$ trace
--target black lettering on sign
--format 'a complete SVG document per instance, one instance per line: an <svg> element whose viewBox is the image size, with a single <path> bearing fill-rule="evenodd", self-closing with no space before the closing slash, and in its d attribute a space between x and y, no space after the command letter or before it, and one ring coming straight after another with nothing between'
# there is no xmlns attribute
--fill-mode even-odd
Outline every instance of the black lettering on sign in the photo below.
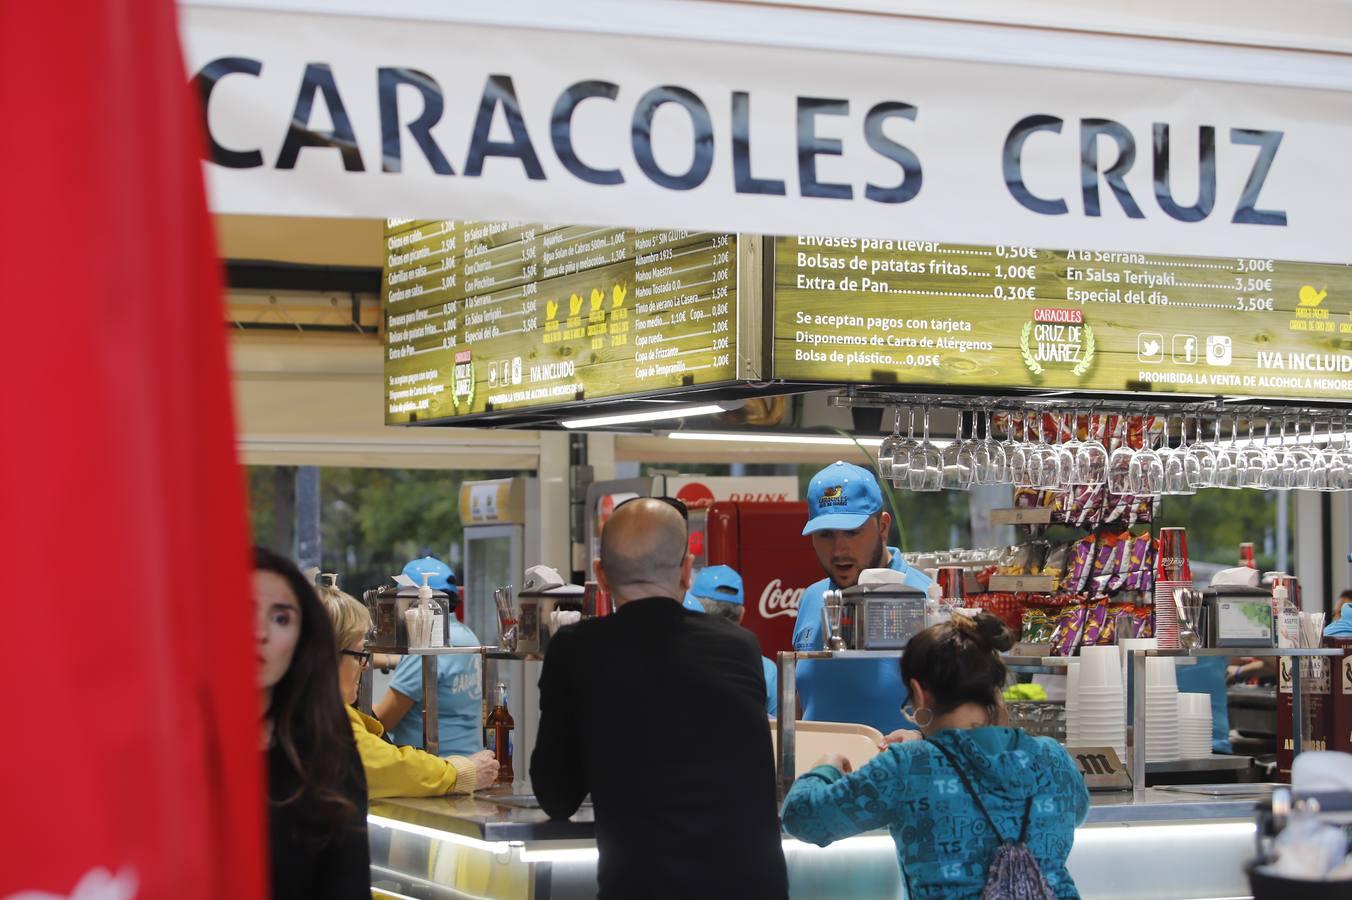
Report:
<svg viewBox="0 0 1352 900"><path fill-rule="evenodd" d="M1064 199L1047 199L1033 194L1026 185L1022 171L1022 155L1025 142L1033 134L1040 131L1049 131L1056 134L1061 132L1063 120L1053 116L1038 114L1024 117L1012 127L1004 143L1002 154L1002 164L1004 179L1011 196L1022 206L1034 212L1045 215L1063 215L1068 213L1068 206Z"/></svg>
<svg viewBox="0 0 1352 900"><path fill-rule="evenodd" d="M1083 776L1106 775L1114 773L1115 769L1104 754L1081 754L1076 756L1076 760Z"/></svg>
<svg viewBox="0 0 1352 900"><path fill-rule="evenodd" d="M1160 208L1169 216L1182 222L1194 222L1206 219L1214 208L1216 195L1215 127L1202 125L1199 130L1199 186L1197 203L1192 206L1182 206L1174 199L1171 188L1171 167L1170 126L1166 123L1153 123L1153 178L1154 192Z"/></svg>
<svg viewBox="0 0 1352 900"><path fill-rule="evenodd" d="M260 150L237 151L225 147L218 142L211 130L208 111L212 92L221 79L230 74L246 74L258 77L263 69L261 61L245 57L227 57L214 60L206 64L192 80L198 94L204 132L208 137L209 160L223 167L242 169L260 167L265 163Z"/></svg>
<svg viewBox="0 0 1352 900"><path fill-rule="evenodd" d="M735 91L732 96L732 140L734 179L734 188L737 193L783 196L787 193L784 180L755 178L751 170L750 137L750 105L749 92Z"/></svg>
<svg viewBox="0 0 1352 900"><path fill-rule="evenodd" d="M1098 139L1102 136L1112 139L1117 145L1118 157L1112 165L1102 171L1102 176L1128 217L1138 219L1145 217L1126 186L1125 176L1135 162L1136 152L1135 141L1129 130L1119 122L1106 119L1089 118L1081 120L1081 182L1085 216L1097 217L1101 215L1098 183L1099 175Z"/></svg>
<svg viewBox="0 0 1352 900"><path fill-rule="evenodd" d="M585 99L593 98L616 99L619 89L615 83L595 80L576 82L564 90L557 99L551 115L551 139L557 158L570 173L586 182L601 185L616 185L624 182L623 174L617 169L597 169L582 162L575 152L571 136L572 118L577 106Z"/></svg>
<svg viewBox="0 0 1352 900"><path fill-rule="evenodd" d="M291 169L295 167L301 148L307 147L336 148L340 151L345 171L365 171L352 124L341 98L330 65L321 63L308 63L305 69L289 129L278 157L276 169ZM325 132L313 131L309 126L316 93L322 94L333 124L333 130Z"/></svg>
<svg viewBox="0 0 1352 900"><path fill-rule="evenodd" d="M519 159L530 180L542 180L546 177L529 138L511 76L496 74L488 76L483 90L464 169L466 177L478 177L482 174L483 164L487 157L494 156ZM489 137L496 110L502 107L511 136L510 141L491 141Z"/></svg>
<svg viewBox="0 0 1352 900"><path fill-rule="evenodd" d="M707 179L713 163L714 147L712 122L706 106L698 96L684 88L669 85L653 88L643 95L636 105L631 124L631 143L635 158L645 175L656 184L674 190L688 190L698 187ZM683 108L690 117L693 128L693 153L691 165L685 173L675 175L665 172L657 163L652 145L651 129L653 120L658 109L669 102Z"/></svg>
<svg viewBox="0 0 1352 900"><path fill-rule="evenodd" d="M444 111L444 98L438 83L429 75L416 69L380 67L378 71L378 99L381 123L382 147L382 171L390 173L402 172L402 159L398 102L398 88L403 85L415 88L422 97L423 109L419 116L407 125L408 130L434 172L439 175L454 175L453 169L430 133L430 129L438 123Z"/></svg>
<svg viewBox="0 0 1352 900"><path fill-rule="evenodd" d="M880 187L870 183L866 184L865 195L867 199L882 203L904 203L914 198L919 192L923 183L923 174L920 160L912 150L886 136L883 131L883 123L890 118L902 118L914 122L917 115L917 107L906 103L889 101L880 103L871 108L865 118L864 126L866 142L876 152L899 165L902 170L902 179L897 185L890 187Z"/></svg>
<svg viewBox="0 0 1352 900"><path fill-rule="evenodd" d="M1253 145L1261 147L1246 183L1232 219L1233 223L1283 226L1287 225L1287 213L1283 210L1263 210L1256 207L1259 196L1284 136L1284 132L1243 129L1230 129L1231 144Z"/></svg>
<svg viewBox="0 0 1352 900"><path fill-rule="evenodd" d="M816 157L820 155L842 156L842 143L839 139L818 137L815 131L817 115L843 116L848 114L848 100L806 97L797 97L797 133L800 191L802 196L835 199L853 199L852 185L820 182L817 177L816 166Z"/></svg>

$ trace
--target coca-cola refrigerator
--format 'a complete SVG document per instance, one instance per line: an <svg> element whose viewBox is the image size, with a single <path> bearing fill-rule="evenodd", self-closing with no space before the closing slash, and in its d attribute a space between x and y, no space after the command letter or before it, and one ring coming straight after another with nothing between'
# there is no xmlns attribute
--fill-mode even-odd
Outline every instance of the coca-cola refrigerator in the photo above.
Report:
<svg viewBox="0 0 1352 900"><path fill-rule="evenodd" d="M768 502L718 501L708 507L705 546L708 565L730 565L743 576L746 614L742 624L757 635L763 654L774 660L776 652L792 649L792 637L799 602L805 588L826 576L817 561L809 539L801 534L808 517L806 502Z"/></svg>

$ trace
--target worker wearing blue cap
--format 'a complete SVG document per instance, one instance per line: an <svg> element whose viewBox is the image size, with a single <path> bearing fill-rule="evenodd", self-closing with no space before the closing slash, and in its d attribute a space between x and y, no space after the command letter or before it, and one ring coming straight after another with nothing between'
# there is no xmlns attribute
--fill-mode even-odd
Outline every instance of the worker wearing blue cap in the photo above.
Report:
<svg viewBox="0 0 1352 900"><path fill-rule="evenodd" d="M822 613L824 592L855 586L863 569L888 568L904 573L906 586L926 592L934 582L922 572L905 564L898 548L885 546L892 519L883 508L882 492L872 471L839 460L818 472L808 485L809 519L802 533L811 537L813 549L827 577L805 589L800 602L793 637L795 650L823 650ZM872 660L801 660L797 665L796 682L805 720L869 724L886 735L900 728L915 728L899 712L909 696L895 659Z"/></svg>
<svg viewBox="0 0 1352 900"><path fill-rule="evenodd" d="M696 612L707 613L724 618L740 626L745 614L743 580L735 569L725 565L705 567L697 573L683 599L683 607ZM762 656L762 661L767 690L767 709L770 716L777 716L777 668L775 663Z"/></svg>
<svg viewBox="0 0 1352 900"><path fill-rule="evenodd" d="M450 654L437 657L437 691L440 755L469 756L483 749L482 715L482 662L478 654ZM395 744L423 748L422 658L409 655L399 662L387 691L374 706L374 712ZM444 562L432 556L411 561L402 572L420 587L426 575L428 587L448 593L452 599L451 614L458 600L453 571ZM481 646L473 632L451 615L449 624L451 646Z"/></svg>

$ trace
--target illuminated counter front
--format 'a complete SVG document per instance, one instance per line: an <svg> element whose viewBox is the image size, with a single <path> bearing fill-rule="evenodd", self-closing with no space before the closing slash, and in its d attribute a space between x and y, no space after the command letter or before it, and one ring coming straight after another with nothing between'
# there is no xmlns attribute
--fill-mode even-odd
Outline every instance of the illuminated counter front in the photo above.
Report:
<svg viewBox="0 0 1352 900"><path fill-rule="evenodd" d="M594 897L596 852L590 806L567 822L553 822L524 798L454 798L373 800L370 818L372 881L376 896L432 898L502 898L506 900L578 900ZM1243 864L1254 855L1254 799L1220 799L1151 789L1137 795L1095 794L1087 822L1078 830L1069 868L1085 898L1217 898L1249 895ZM873 832L820 848L786 837L784 844L793 900L903 897L893 841L886 832Z"/></svg>

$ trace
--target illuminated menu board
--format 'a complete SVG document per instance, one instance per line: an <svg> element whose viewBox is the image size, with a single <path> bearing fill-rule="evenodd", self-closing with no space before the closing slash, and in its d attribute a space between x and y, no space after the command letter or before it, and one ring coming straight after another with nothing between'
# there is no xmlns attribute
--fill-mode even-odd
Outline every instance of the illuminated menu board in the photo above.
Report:
<svg viewBox="0 0 1352 900"><path fill-rule="evenodd" d="M386 227L382 303L385 320L386 423L403 424L732 381L736 374L737 239L725 234L463 221L388 220Z"/></svg>
<svg viewBox="0 0 1352 900"><path fill-rule="evenodd" d="M775 378L829 382L1165 392L1338 400L1352 398L1352 270L1347 266L1245 258L1195 258L1132 253L1039 249L1017 246L984 247L923 242L798 237L775 241L773 354Z"/></svg>

